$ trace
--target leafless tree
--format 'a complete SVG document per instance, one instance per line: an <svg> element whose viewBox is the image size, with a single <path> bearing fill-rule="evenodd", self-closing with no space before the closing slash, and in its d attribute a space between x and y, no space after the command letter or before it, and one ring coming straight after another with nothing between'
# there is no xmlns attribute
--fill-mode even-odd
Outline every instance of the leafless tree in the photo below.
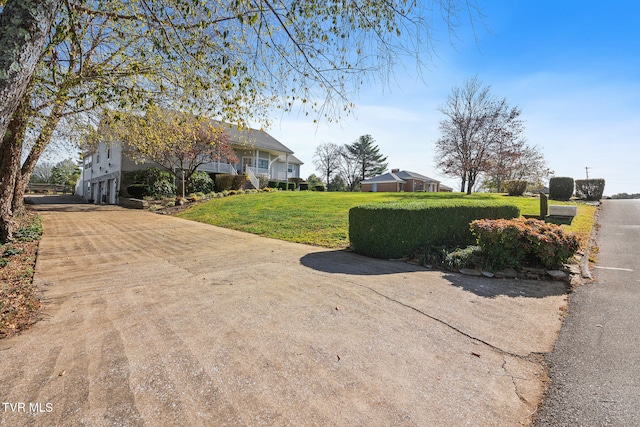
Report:
<svg viewBox="0 0 640 427"><path fill-rule="evenodd" d="M435 160L437 168L447 175L461 179L461 191L470 194L481 174L490 171L492 166L491 159L501 145L506 145L519 140L524 130L522 122L519 118L521 111L518 107L510 107L505 99L498 99L491 94L489 86L484 86L476 77L466 81L463 87L454 87L445 104L440 110L446 116L440 123L440 136L435 145Z"/></svg>
<svg viewBox="0 0 640 427"><path fill-rule="evenodd" d="M346 145L341 147L340 153L341 153L339 160L338 173L345 183L349 191L354 191L361 179L362 172L361 171L361 165L358 157L354 156L348 149Z"/></svg>
<svg viewBox="0 0 640 427"><path fill-rule="evenodd" d="M337 144L331 143L322 143L316 149L313 158L313 162L317 170L325 179L327 187L331 181L332 176L335 174L339 167L341 159L340 160L342 154L341 149Z"/></svg>

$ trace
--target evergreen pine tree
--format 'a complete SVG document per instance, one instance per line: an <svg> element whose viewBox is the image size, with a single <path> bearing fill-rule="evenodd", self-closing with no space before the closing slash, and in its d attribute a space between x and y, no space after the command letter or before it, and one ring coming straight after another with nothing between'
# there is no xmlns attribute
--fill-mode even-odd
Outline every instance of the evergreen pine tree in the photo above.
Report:
<svg viewBox="0 0 640 427"><path fill-rule="evenodd" d="M351 144L346 145L347 151L352 159L358 163L359 167L360 176L362 180L382 174L387 168L388 164L386 163L387 157L381 154L377 145L374 145L375 141L372 136L367 134L359 137L358 139Z"/></svg>

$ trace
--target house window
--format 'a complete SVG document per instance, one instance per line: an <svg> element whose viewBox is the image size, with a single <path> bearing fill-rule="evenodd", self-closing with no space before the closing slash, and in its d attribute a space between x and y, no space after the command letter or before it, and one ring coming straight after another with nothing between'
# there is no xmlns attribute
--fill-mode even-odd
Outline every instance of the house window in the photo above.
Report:
<svg viewBox="0 0 640 427"><path fill-rule="evenodd" d="M293 166L294 165L290 164L288 166L288 171L289 173L293 173Z"/></svg>
<svg viewBox="0 0 640 427"><path fill-rule="evenodd" d="M110 159L111 157L111 150L109 147L107 150L107 159Z"/></svg>
<svg viewBox="0 0 640 427"><path fill-rule="evenodd" d="M100 155L98 152L96 155L96 164L99 164L100 162Z"/></svg>
<svg viewBox="0 0 640 427"><path fill-rule="evenodd" d="M268 169L269 165L268 164L268 160L264 159L258 159L258 168L263 169Z"/></svg>

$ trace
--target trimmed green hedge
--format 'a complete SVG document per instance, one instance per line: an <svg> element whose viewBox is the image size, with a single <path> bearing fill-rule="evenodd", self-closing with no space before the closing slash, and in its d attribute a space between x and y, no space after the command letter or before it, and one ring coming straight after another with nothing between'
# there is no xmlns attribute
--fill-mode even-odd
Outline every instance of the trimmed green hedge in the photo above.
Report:
<svg viewBox="0 0 640 427"><path fill-rule="evenodd" d="M554 200L564 201L568 201L573 194L574 190L574 182L573 178L569 177L551 177L549 183L549 199Z"/></svg>
<svg viewBox="0 0 640 427"><path fill-rule="evenodd" d="M236 175L216 173L213 177L214 181L214 186L215 192L220 193L224 191L237 190L241 189L246 180L246 175Z"/></svg>
<svg viewBox="0 0 640 427"><path fill-rule="evenodd" d="M144 199L142 198L151 194L151 189L148 185L144 184L132 184L127 187L127 193L132 197L138 199Z"/></svg>
<svg viewBox="0 0 640 427"><path fill-rule="evenodd" d="M504 190L511 196L522 196L526 190L528 182L525 180L508 180L503 182L503 186Z"/></svg>
<svg viewBox="0 0 640 427"><path fill-rule="evenodd" d="M575 192L577 197L591 201L597 201L601 199L603 195L605 186L605 179L591 179L587 180L575 180Z"/></svg>
<svg viewBox="0 0 640 427"><path fill-rule="evenodd" d="M402 203L394 202L357 206L349 210L349 236L352 249L357 253L368 256L389 259L399 258L411 255L418 250L433 246L462 247L475 243L475 238L471 233L469 225L473 220L488 218L492 219L503 218L509 219L521 216L517 206L475 201L471 202L447 200L440 203L426 203L422 202Z"/></svg>

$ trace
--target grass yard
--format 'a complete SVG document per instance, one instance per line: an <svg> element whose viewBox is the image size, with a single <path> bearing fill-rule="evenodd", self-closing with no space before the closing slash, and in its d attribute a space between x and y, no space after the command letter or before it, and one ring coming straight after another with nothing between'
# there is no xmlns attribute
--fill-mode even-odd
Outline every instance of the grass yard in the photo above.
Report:
<svg viewBox="0 0 640 427"><path fill-rule="evenodd" d="M195 206L176 215L182 218L283 240L331 248L345 248L349 246L348 235L348 212L351 207L369 203L407 200L411 201L420 200L435 203L445 199L484 200L494 200L518 206L522 214L538 215L539 211L539 199L531 197L513 197L497 194L429 193L372 193L316 192L306 191L298 192L283 191L270 193L247 194L215 199ZM570 226L562 226L588 240L592 226L596 207L572 202L550 202L550 204L578 204L578 215Z"/></svg>

